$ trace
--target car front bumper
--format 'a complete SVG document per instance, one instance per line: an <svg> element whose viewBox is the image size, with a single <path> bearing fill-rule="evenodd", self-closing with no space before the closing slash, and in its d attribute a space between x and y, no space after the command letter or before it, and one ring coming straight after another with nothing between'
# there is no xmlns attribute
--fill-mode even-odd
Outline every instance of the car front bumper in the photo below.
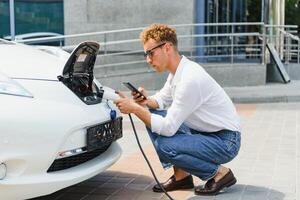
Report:
<svg viewBox="0 0 300 200"><path fill-rule="evenodd" d="M48 173L47 172L34 175L18 177L13 177L6 179L0 180L0 189L1 199L12 200L26 199L49 194L61 189L75 184L81 182L94 176L103 171L109 167L118 160L121 155L122 150L117 142L113 142L109 148L103 153L97 157L89 161L75 167L68 169L60 171Z"/></svg>

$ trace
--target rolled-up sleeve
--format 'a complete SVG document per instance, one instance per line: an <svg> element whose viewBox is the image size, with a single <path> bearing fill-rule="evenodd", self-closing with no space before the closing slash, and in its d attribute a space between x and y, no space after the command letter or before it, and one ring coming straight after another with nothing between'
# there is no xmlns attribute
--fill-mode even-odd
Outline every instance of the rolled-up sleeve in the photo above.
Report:
<svg viewBox="0 0 300 200"><path fill-rule="evenodd" d="M156 114L151 114L151 126L152 132L154 132L160 134L161 132L161 127L162 129L161 123L164 119L165 118L161 116Z"/></svg>
<svg viewBox="0 0 300 200"><path fill-rule="evenodd" d="M158 105L158 109L162 110L163 109L165 108L163 99L161 98L159 94L155 94L155 95L149 97L150 99L154 99L157 103Z"/></svg>

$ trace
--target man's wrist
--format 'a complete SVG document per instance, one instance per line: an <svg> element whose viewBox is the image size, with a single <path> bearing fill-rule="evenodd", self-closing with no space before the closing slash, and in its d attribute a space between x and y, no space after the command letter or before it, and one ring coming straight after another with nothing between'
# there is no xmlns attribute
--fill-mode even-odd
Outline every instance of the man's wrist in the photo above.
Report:
<svg viewBox="0 0 300 200"><path fill-rule="evenodd" d="M137 115L138 111L139 113L140 108L143 108L138 104L136 103L132 111L133 114Z"/></svg>
<svg viewBox="0 0 300 200"><path fill-rule="evenodd" d="M156 100L152 98L148 98L145 103L144 105L148 108L151 109L158 109L159 107L159 105Z"/></svg>

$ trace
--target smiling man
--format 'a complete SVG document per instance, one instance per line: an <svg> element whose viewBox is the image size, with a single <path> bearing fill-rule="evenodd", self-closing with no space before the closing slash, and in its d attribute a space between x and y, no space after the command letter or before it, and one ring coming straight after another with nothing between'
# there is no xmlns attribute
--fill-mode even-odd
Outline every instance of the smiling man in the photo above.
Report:
<svg viewBox="0 0 300 200"><path fill-rule="evenodd" d="M200 195L217 195L219 191L236 183L236 179L231 170L222 165L232 160L238 154L241 139L239 119L234 106L230 99L225 92L213 78L198 64L179 54L177 44L178 44L176 30L169 26L161 24L153 24L142 32L140 36L143 46L147 62L158 72L168 71L169 75L165 84L161 90L154 95L147 97L146 91L142 88L138 89L148 98L145 99L132 92L133 99L126 98L123 93L119 93L121 98L115 102L121 112L125 114L133 113L145 123L148 132L163 167L166 168L173 166L174 171L174 175L162 184L166 191L194 188L193 179L191 175L198 177L202 180L207 181L204 187L195 187L195 194ZM157 184L153 188L153 192L163 192Z"/></svg>

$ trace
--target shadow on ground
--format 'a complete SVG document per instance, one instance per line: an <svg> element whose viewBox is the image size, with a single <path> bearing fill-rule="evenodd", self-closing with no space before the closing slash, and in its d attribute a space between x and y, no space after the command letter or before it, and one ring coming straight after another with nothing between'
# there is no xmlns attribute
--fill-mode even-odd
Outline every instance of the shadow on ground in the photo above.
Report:
<svg viewBox="0 0 300 200"><path fill-rule="evenodd" d="M285 196L285 194L279 191L271 189L264 187L249 185L237 184L229 188L227 188L222 192L219 194L215 196L194 196L187 199L190 200L203 200L207 199L220 200L236 200L240 199L247 200L283 200Z"/></svg>
<svg viewBox="0 0 300 200"><path fill-rule="evenodd" d="M31 199L32 200L79 200L102 199L140 199L144 198L145 199L160 199L162 196L162 194L152 192L152 186L154 185L154 181L152 177L147 176L138 174L126 173L115 171L106 171L94 177L78 184L74 185L58 191L52 194L44 196Z"/></svg>
<svg viewBox="0 0 300 200"><path fill-rule="evenodd" d="M107 199L141 200L168 199L163 194L152 192L152 186L155 184L153 178L148 176L138 174L115 171L106 171L94 177L83 182L61 190L49 195L32 199L30 200L84 200ZM284 200L285 194L279 191L264 187L251 185L237 184L226 189L221 193L216 196L194 196L193 190L172 192L170 195L177 199L182 199L182 195L178 195L178 193L187 193L189 197L183 199L194 200L202 199L225 200L233 200L237 199L250 200Z"/></svg>

